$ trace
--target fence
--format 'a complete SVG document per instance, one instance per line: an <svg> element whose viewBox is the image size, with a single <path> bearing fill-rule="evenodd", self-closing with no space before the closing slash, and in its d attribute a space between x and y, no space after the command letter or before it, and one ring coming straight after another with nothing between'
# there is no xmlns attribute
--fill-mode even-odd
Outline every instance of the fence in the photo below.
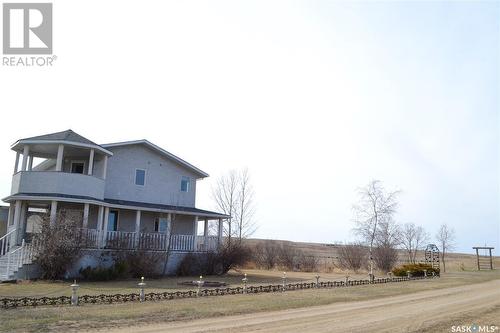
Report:
<svg viewBox="0 0 500 333"><path fill-rule="evenodd" d="M10 308L32 306L42 306L88 304L104 304L121 303L143 301L156 301L200 297L245 294L251 294L281 292L296 290L336 288L374 284L394 283L414 280L431 279L436 277L421 276L423 277L396 277L375 279L371 282L368 280L356 280L336 281L327 281L319 282L319 275L316 282L296 283L291 283L287 284L285 278L282 284L258 286L246 286L246 279L243 287L205 289L201 289L202 284L201 281L197 290L167 292L155 293L144 293L144 284L140 288L140 293L122 294L109 294L76 296L77 285L72 285L73 292L73 296L46 297L0 298L0 307L5 308Z"/></svg>

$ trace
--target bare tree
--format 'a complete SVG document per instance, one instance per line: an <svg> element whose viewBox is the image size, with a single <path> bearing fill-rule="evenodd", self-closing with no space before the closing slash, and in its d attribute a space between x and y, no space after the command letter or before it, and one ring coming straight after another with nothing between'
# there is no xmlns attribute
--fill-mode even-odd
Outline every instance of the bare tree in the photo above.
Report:
<svg viewBox="0 0 500 333"><path fill-rule="evenodd" d="M344 269L352 270L356 272L363 267L366 261L366 247L359 243L352 244L348 244L339 246L338 258L340 266Z"/></svg>
<svg viewBox="0 0 500 333"><path fill-rule="evenodd" d="M369 247L370 275L373 276L373 249L380 223L391 221L397 207L397 197L400 191L387 192L380 181L376 180L372 180L367 186L359 189L359 202L353 206L354 214L354 219L356 226L354 229L355 233L366 241Z"/></svg>
<svg viewBox="0 0 500 333"><path fill-rule="evenodd" d="M256 224L254 220L255 207L254 192L250 179L250 174L246 168L240 171L231 170L228 174L222 176L217 180L216 184L212 189L212 197L215 202L217 209L230 217L226 219L226 225L224 228L224 232L227 238L228 243L230 246L232 237L236 237L240 243L242 239L249 237L256 231Z"/></svg>
<svg viewBox="0 0 500 333"><path fill-rule="evenodd" d="M235 231L239 241L241 243L242 239L251 236L256 230L257 226L253 218L255 213L254 196L254 191L250 181L250 176L247 168L238 173L237 184L237 196L234 222Z"/></svg>
<svg viewBox="0 0 500 333"><path fill-rule="evenodd" d="M273 240L264 240L266 241L256 244L253 250L253 258L256 264L259 268L270 269L274 268L277 263L278 263L279 259L279 255L281 248L277 242Z"/></svg>
<svg viewBox="0 0 500 333"><path fill-rule="evenodd" d="M441 247L441 260L443 264L443 272L446 272L446 267L445 260L446 254L454 248L455 235L455 231L446 224L442 224L439 229L436 235L436 239Z"/></svg>
<svg viewBox="0 0 500 333"><path fill-rule="evenodd" d="M236 170L231 170L228 174L222 176L217 180L216 184L212 189L212 197L218 209L224 214L229 216L226 220L227 228L224 228L224 232L230 245L231 241L233 234L232 221L235 211L237 204L237 196L238 178Z"/></svg>
<svg viewBox="0 0 500 333"><path fill-rule="evenodd" d="M388 272L394 267L398 260L398 253L397 246L400 244L401 232L399 225L394 220L391 219L387 220L379 221L379 227L376 234L375 241L376 245L373 252L373 258L378 268L384 272Z"/></svg>
<svg viewBox="0 0 500 333"><path fill-rule="evenodd" d="M401 232L401 244L406 251L408 256L408 263L416 263L417 252L422 249L429 240L429 236L423 227L417 226L413 223L407 223L402 226Z"/></svg>

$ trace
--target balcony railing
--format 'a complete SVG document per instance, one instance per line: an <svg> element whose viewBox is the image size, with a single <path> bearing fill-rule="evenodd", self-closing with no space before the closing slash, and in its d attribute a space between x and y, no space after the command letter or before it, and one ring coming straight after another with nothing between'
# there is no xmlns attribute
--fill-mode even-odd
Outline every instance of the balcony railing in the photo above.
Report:
<svg viewBox="0 0 500 333"><path fill-rule="evenodd" d="M81 229L81 243L83 247L88 248L121 249L126 250L139 249L143 250L174 251L180 251L184 252L197 251L203 252L216 250L218 246L218 236L206 236L185 235L175 234L169 235L161 233L140 233L120 231L107 231L92 229Z"/></svg>
<svg viewBox="0 0 500 333"><path fill-rule="evenodd" d="M103 199L105 183L103 179L96 177L82 174L61 172L49 171L23 171L13 174L11 190L12 195L19 193L61 194L83 196L99 199Z"/></svg>

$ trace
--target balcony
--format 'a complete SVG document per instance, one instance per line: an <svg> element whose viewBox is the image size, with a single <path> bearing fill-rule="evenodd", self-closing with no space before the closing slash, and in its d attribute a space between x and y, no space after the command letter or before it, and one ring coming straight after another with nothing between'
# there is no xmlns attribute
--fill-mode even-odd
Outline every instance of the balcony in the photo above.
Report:
<svg viewBox="0 0 500 333"><path fill-rule="evenodd" d="M134 249L159 251L200 252L213 251L217 249L218 243L218 236L201 236L174 234L169 237L167 234L157 233L141 233L118 231L107 231L92 229L81 229L82 245L85 248L99 248L119 250L136 250Z"/></svg>
<svg viewBox="0 0 500 333"><path fill-rule="evenodd" d="M51 171L22 171L14 174L12 181L11 195L22 193L47 194L59 194L77 196L81 196L99 199L104 199L105 180L92 176L82 174Z"/></svg>

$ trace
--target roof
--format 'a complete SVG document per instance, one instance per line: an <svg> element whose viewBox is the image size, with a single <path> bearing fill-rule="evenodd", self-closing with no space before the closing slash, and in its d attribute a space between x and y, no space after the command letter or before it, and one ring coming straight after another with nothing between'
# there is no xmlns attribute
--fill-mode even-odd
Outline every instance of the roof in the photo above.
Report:
<svg viewBox="0 0 500 333"><path fill-rule="evenodd" d="M143 140L138 140L122 142L115 143L103 144L102 147L107 148L119 147L123 146L132 145L144 145L156 151L162 155L178 163L191 170L195 173L201 176L201 178L209 177L209 174L205 172L184 160L175 155L152 143L145 139L141 139Z"/></svg>
<svg viewBox="0 0 500 333"><path fill-rule="evenodd" d="M54 193L19 193L3 199L3 201L10 201L18 198L33 197L39 198L39 200L60 199L71 199L69 201L77 200L85 202L90 202L95 204L99 204L103 203L117 208L146 210L155 211L164 211L182 213L186 213L190 215L196 215L220 218L229 218L229 216L221 213L200 209L193 207L149 203L111 199L106 198L103 200L85 196L70 195Z"/></svg>
<svg viewBox="0 0 500 333"><path fill-rule="evenodd" d="M27 138L22 139L18 141L30 140L53 141L68 141L87 144L92 145L99 145L69 129L65 131L48 134Z"/></svg>
<svg viewBox="0 0 500 333"><path fill-rule="evenodd" d="M15 142L10 148L17 151L21 151L25 144L53 144L64 143L70 145L79 147L94 148L112 157L112 153L101 146L90 140L84 137L70 129L60 132L53 133L37 136L21 139Z"/></svg>
<svg viewBox="0 0 500 333"><path fill-rule="evenodd" d="M224 218L228 218L230 216L223 214L206 210L199 209L194 207L190 207L170 205L157 204L138 202L132 201L128 201L113 199L104 199L104 202L114 205L127 206L131 206L141 208L148 208L181 212L197 213L201 215L216 215Z"/></svg>

